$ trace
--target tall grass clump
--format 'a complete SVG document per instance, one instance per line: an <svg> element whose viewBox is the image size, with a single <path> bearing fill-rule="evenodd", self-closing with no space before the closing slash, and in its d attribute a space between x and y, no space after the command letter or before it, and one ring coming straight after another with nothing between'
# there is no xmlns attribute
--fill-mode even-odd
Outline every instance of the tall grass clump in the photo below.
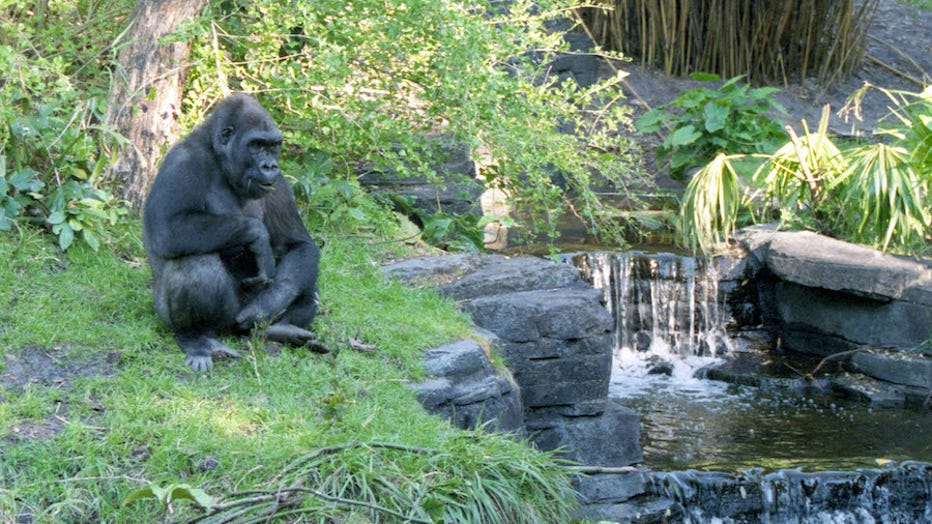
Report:
<svg viewBox="0 0 932 524"><path fill-rule="evenodd" d="M754 83L770 84L815 81L822 85L829 84L855 71L865 55L867 30L878 1L830 0L816 2L805 0L780 0L763 2L748 0L604 0L599 3L611 9L595 8L583 11L583 18L597 41L607 48L635 57L643 64L660 69L668 75L683 76L696 72L711 72L727 78L745 74Z"/></svg>

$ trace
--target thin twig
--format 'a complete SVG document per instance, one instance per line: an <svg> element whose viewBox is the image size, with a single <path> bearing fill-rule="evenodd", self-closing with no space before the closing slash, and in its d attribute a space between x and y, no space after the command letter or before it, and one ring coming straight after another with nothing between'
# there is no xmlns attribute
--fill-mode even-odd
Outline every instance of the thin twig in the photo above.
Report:
<svg viewBox="0 0 932 524"><path fill-rule="evenodd" d="M809 373L809 376L814 376L818 372L820 368L831 360L844 356L860 352L866 351L865 347L853 350L845 351L833 354L826 357Z"/></svg>
<svg viewBox="0 0 932 524"><path fill-rule="evenodd" d="M903 58L916 68L923 76L929 76L922 66L917 63L912 57L891 43L885 40L878 38L874 36L868 35L868 39L872 40L879 43L883 44L891 48Z"/></svg>
<svg viewBox="0 0 932 524"><path fill-rule="evenodd" d="M907 80L915 83L922 87L926 84L921 80L901 71L886 63L871 55L866 55L866 58L877 65Z"/></svg>
<svg viewBox="0 0 932 524"><path fill-rule="evenodd" d="M642 471L640 468L632 466L618 467L583 466L566 466L566 468L574 473L585 474L613 474L632 473Z"/></svg>

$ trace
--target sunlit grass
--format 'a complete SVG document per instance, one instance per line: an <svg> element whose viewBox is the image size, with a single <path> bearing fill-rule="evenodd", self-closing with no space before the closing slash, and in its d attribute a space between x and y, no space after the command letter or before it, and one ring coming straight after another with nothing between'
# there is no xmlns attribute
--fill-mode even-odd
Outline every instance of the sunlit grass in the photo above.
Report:
<svg viewBox="0 0 932 524"><path fill-rule="evenodd" d="M27 387L0 386L0 522L29 515L33 522L157 522L166 512L152 499L121 505L127 495L147 485L190 484L218 500L252 489L271 489L289 463L320 448L358 442L383 442L434 450L429 460L404 454L374 461L369 454L357 459L335 456L328 466L353 483L365 479L392 482L427 496L453 501L450 512L499 511L489 522L517 522L513 515L524 514L527 522L564 518L570 502L568 477L549 458L508 437L462 432L427 414L416 401L410 385L424 376L421 357L424 350L469 334L470 322L452 303L428 289L411 289L385 280L379 267L379 243L347 237L328 238L323 249L320 291L323 308L314 329L333 351L328 355L262 343L261 339L229 338L244 358L218 361L209 374L195 374L183 364L183 354L151 311L150 277L137 236L119 237L119 244L96 252L76 246L65 256L40 230L24 229L0 235L0 254L6 262L0 269L0 366L33 350L49 355L61 369L62 382L40 379ZM316 502L323 515L372 520L369 511ZM381 487L371 495L380 506L398 506L408 495ZM183 521L198 514L190 503L175 502L171 521ZM349 348L351 338L376 346L373 352L360 352ZM46 429L41 438L24 431L30 428ZM131 221L126 226L130 232L139 226ZM429 512L444 507L428 504Z"/></svg>

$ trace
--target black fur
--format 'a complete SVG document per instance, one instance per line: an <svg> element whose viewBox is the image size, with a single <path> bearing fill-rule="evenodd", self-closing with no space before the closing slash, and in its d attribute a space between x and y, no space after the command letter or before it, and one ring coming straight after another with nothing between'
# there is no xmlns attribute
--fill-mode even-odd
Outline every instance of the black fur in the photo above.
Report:
<svg viewBox="0 0 932 524"><path fill-rule="evenodd" d="M301 221L290 187L282 176L277 162L283 138L270 116L253 97L238 93L219 102L200 126L168 152L146 199L143 212L144 246L152 270L155 308L158 317L176 333L175 339L187 355L186 363L198 371L210 369L214 352L237 356L235 352L217 340L217 334L249 330L258 322L273 322L268 336L283 333L282 339L290 343L312 343L315 335L306 329L316 315L316 284L320 251Z"/></svg>

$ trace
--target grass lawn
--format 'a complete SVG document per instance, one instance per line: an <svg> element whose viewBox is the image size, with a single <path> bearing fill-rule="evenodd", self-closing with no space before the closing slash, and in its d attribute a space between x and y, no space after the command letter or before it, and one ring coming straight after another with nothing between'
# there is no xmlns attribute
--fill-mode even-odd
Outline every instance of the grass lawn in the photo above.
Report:
<svg viewBox="0 0 932 524"><path fill-rule="evenodd" d="M449 302L429 290L410 289L384 280L378 266L382 255L377 244L349 238L328 238L323 250L320 284L322 312L314 327L333 353L325 355L265 343L261 338L226 340L245 357L217 362L211 374L195 374L183 364L183 354L154 316L138 221L116 234L112 245L95 252L78 245L63 255L48 236L27 227L0 235L0 463L0 522L133 522L186 521L207 516L187 496L244 513L236 523L276 507L275 489L300 487L280 509L302 513L307 522L424 522L488 517L487 522L561 522L569 503L568 481L563 469L550 458L504 436L456 430L421 409L408 385L422 378L421 355L425 349L467 336L470 322ZM372 353L350 349L351 338L376 346ZM177 487L173 502L154 496L166 487ZM272 493L262 505L253 492ZM135 491L141 499L122 504Z"/></svg>

